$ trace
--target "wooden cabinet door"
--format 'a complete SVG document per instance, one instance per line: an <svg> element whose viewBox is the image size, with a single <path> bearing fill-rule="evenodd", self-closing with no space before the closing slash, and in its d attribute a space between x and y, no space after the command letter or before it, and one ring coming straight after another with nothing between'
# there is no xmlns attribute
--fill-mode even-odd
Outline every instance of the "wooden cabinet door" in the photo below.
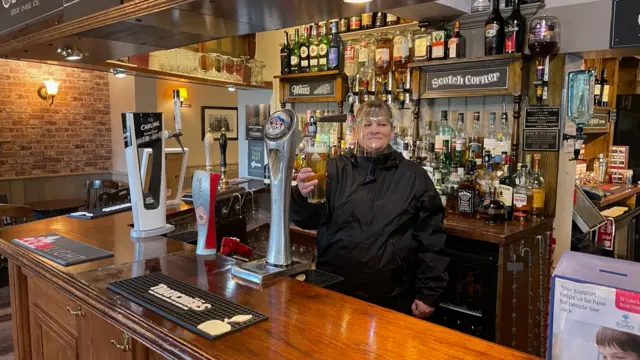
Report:
<svg viewBox="0 0 640 360"><path fill-rule="evenodd" d="M134 346L139 345L134 343L133 339L129 337L127 341L129 350L125 351L116 347L112 342L112 339L118 345L124 345L124 332L94 313L94 312L86 308L85 316L78 321L79 326L78 331L79 357L83 360L133 360Z"/></svg>
<svg viewBox="0 0 640 360"><path fill-rule="evenodd" d="M30 312L31 355L33 360L77 360L77 338L67 330L38 306L36 305L30 305Z"/></svg>

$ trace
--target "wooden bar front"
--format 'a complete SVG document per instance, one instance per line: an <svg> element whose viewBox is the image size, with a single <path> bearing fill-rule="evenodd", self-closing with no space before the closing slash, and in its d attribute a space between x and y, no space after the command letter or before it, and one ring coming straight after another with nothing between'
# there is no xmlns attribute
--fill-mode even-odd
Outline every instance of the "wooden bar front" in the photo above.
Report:
<svg viewBox="0 0 640 360"><path fill-rule="evenodd" d="M163 357L177 359L233 359L260 358L285 359L381 358L400 359L428 358L433 359L534 359L528 355L473 337L327 290L291 279L285 279L270 287L261 290L240 284L233 280L229 271L235 260L221 255L201 257L195 255L193 246L160 237L135 243L130 237L131 212L89 221L58 217L3 229L1 233L0 252L9 258L16 359L46 359L51 357L70 359L159 359ZM106 285L110 282L154 271L162 271L175 278L200 287L268 315L269 320L212 341L195 334L107 290ZM115 253L114 257L65 268L10 243L13 238L54 232Z"/></svg>

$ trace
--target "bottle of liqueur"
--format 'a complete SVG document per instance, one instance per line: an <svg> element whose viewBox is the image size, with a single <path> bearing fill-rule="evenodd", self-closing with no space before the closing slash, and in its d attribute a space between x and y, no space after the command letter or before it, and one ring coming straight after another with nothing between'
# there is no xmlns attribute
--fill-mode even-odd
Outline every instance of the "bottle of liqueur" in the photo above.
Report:
<svg viewBox="0 0 640 360"><path fill-rule="evenodd" d="M460 23L456 22L454 27L453 36L449 39L448 44L448 59L459 59L465 57L466 41L465 36L461 35L460 28Z"/></svg>
<svg viewBox="0 0 640 360"><path fill-rule="evenodd" d="M300 48L299 29L296 28L294 34L294 42L291 48L290 65L290 74L296 74L301 73L300 56Z"/></svg>
<svg viewBox="0 0 640 360"><path fill-rule="evenodd" d="M409 62L409 58L410 54L409 49L409 41L407 37L404 33L397 29L395 36L393 40L393 62L395 71L404 72L407 70L407 66Z"/></svg>
<svg viewBox="0 0 640 360"><path fill-rule="evenodd" d="M344 73L349 77L354 77L358 72L358 68L359 62L357 50L358 51L357 41L348 41L344 47Z"/></svg>
<svg viewBox="0 0 640 360"><path fill-rule="evenodd" d="M349 21L349 25L350 31L356 31L361 30L362 26L362 17L359 15L354 15L356 16L352 16Z"/></svg>
<svg viewBox="0 0 640 360"><path fill-rule="evenodd" d="M301 69L302 73L307 73L310 71L309 60L309 27L304 25L304 31L302 39L300 41L300 57Z"/></svg>
<svg viewBox="0 0 640 360"><path fill-rule="evenodd" d="M505 109L502 114L501 121L501 126L499 131L496 136L496 155L505 153L508 155L511 151L511 134L509 129L508 118L508 114Z"/></svg>
<svg viewBox="0 0 640 360"><path fill-rule="evenodd" d="M435 139L435 150L438 154L442 154L444 151L444 141L446 141L449 145L454 135L454 131L448 124L448 112L445 110L441 112L441 116L440 125L436 134ZM451 151L448 148L447 151Z"/></svg>
<svg viewBox="0 0 640 360"><path fill-rule="evenodd" d="M338 31L340 34L349 32L349 28L350 22L349 18L340 18L338 21L339 27Z"/></svg>
<svg viewBox="0 0 640 360"><path fill-rule="evenodd" d="M504 49L506 54L521 53L523 52L525 39L525 34L527 21L520 11L520 6L521 0L514 0L513 10L512 11L505 21L505 44Z"/></svg>
<svg viewBox="0 0 640 360"><path fill-rule="evenodd" d="M444 19L441 19L438 28L432 32L432 60L442 60L447 59L448 54L447 53L448 46L448 42L450 35L450 31L446 27Z"/></svg>
<svg viewBox="0 0 640 360"><path fill-rule="evenodd" d="M363 13L362 16L362 23L361 28L364 30L372 29L374 27L373 18L373 13Z"/></svg>
<svg viewBox="0 0 640 360"><path fill-rule="evenodd" d="M424 22L420 22L419 25L420 30L416 31L413 35L414 44L413 47L413 61L419 62L420 61L426 61L431 60L432 46L432 30L430 22L426 21Z"/></svg>
<svg viewBox="0 0 640 360"><path fill-rule="evenodd" d="M392 14L387 13L386 16L386 26L398 25L400 22L398 17Z"/></svg>
<svg viewBox="0 0 640 360"><path fill-rule="evenodd" d="M284 32L285 36L285 41L282 47L280 52L281 66L281 75L285 75L290 74L290 66L291 48L289 42L289 35L287 31Z"/></svg>
<svg viewBox="0 0 640 360"><path fill-rule="evenodd" d="M601 106L606 107L610 106L609 105L609 93L610 87L609 83L607 79L607 69L605 68L602 73L601 84Z"/></svg>
<svg viewBox="0 0 640 360"><path fill-rule="evenodd" d="M457 123L455 131L454 140L454 147L455 151L454 154L454 158L459 165L463 167L467 160L467 138L465 132L464 117L464 113L458 113L457 119Z"/></svg>
<svg viewBox="0 0 640 360"><path fill-rule="evenodd" d="M383 12L376 12L375 15L375 28L381 28L386 26L386 14Z"/></svg>
<svg viewBox="0 0 640 360"><path fill-rule="evenodd" d="M497 193L497 187L491 187L487 198L483 203L483 214L485 215L487 223L491 224L495 224L504 222L506 213L505 204L498 198Z"/></svg>
<svg viewBox="0 0 640 360"><path fill-rule="evenodd" d="M386 76L392 70L391 59L393 48L393 40L390 34L386 32L381 32L376 40L375 59L375 67L376 65L375 74L378 76Z"/></svg>
<svg viewBox="0 0 640 360"><path fill-rule="evenodd" d="M331 32L332 36L331 40L329 44L328 55L328 70L340 70L340 54L341 44L338 33L338 26L337 22L331 22Z"/></svg>
<svg viewBox="0 0 640 360"><path fill-rule="evenodd" d="M491 111L490 115L488 128L487 132L484 137L483 142L483 147L485 152L488 151L492 154L496 154L496 149L497 135L495 127L496 113Z"/></svg>
<svg viewBox="0 0 640 360"><path fill-rule="evenodd" d="M476 181L475 172L475 162L468 162L468 170L467 174L458 185L457 207L459 215L466 217L475 217L476 213L477 213L479 185Z"/></svg>
<svg viewBox="0 0 640 360"><path fill-rule="evenodd" d="M601 106L601 85L599 69L596 66L595 72L595 76L594 97L594 106Z"/></svg>
<svg viewBox="0 0 640 360"><path fill-rule="evenodd" d="M329 42L329 38L327 34L327 23L322 21L319 25L320 37L318 47L318 71L326 71L328 68L328 56Z"/></svg>
<svg viewBox="0 0 640 360"><path fill-rule="evenodd" d="M523 164L516 175L515 178L516 187L514 189L513 204L514 210L513 221L525 222L530 215L530 210L529 206L530 202L529 198L531 195L528 188L528 166Z"/></svg>
<svg viewBox="0 0 640 360"><path fill-rule="evenodd" d="M503 175L499 180L498 194L498 198L504 203L505 207L505 214L506 220L510 221L513 217L513 198L515 186L516 186L514 176L513 178L511 163L511 157L507 156L505 160L504 171Z"/></svg>
<svg viewBox="0 0 640 360"><path fill-rule="evenodd" d="M473 129L468 139L468 156L469 162L475 161L477 167L482 165L483 147L484 138L481 133L480 126L480 112L474 112Z"/></svg>
<svg viewBox="0 0 640 360"><path fill-rule="evenodd" d="M309 48L309 56L310 72L319 72L319 53L320 39L317 32L317 27L314 23L311 26L311 34L309 42L310 43Z"/></svg>
<svg viewBox="0 0 640 360"><path fill-rule="evenodd" d="M432 142L427 145L427 153L422 155L423 159L422 166L427 172L432 182L435 184L435 171L439 169L439 165L437 155L435 151L435 143ZM424 147L424 142L423 145Z"/></svg>
<svg viewBox="0 0 640 360"><path fill-rule="evenodd" d="M540 169L540 163L541 155L536 153L533 157L533 169L531 178L529 184L530 191L532 195L530 210L531 208L531 216L534 221L541 221L544 217L545 189L545 182Z"/></svg>
<svg viewBox="0 0 640 360"><path fill-rule="evenodd" d="M504 53L505 31L505 22L499 10L499 0L493 0L493 9L489 17L485 23L485 56L490 55L498 55Z"/></svg>

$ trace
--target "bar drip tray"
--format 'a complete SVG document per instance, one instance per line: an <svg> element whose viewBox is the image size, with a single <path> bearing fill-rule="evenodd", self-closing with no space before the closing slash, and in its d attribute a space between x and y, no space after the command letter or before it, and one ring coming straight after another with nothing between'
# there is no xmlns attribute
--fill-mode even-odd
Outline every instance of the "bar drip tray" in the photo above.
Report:
<svg viewBox="0 0 640 360"><path fill-rule="evenodd" d="M343 277L317 269L310 269L290 276L293 278L300 281L303 281L310 284L329 289L336 289L339 285L344 279Z"/></svg>
<svg viewBox="0 0 640 360"><path fill-rule="evenodd" d="M235 276L248 281L259 284L266 284L288 276L302 272L311 268L311 263L294 261L290 265L282 267L271 265L267 263L265 258L258 260L240 264L237 265L232 268L232 274Z"/></svg>

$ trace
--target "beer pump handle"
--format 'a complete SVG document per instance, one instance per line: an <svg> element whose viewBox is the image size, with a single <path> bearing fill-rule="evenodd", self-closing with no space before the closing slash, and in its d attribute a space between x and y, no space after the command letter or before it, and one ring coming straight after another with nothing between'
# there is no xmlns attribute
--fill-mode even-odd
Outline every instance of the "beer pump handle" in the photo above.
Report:
<svg viewBox="0 0 640 360"><path fill-rule="evenodd" d="M220 151L220 166L226 168L227 164L226 160L227 142L227 137L226 133L223 129L219 139Z"/></svg>
<svg viewBox="0 0 640 360"><path fill-rule="evenodd" d="M205 151L205 169L210 172L213 171L213 156L215 139L212 131L209 127L204 139Z"/></svg>
<svg viewBox="0 0 640 360"><path fill-rule="evenodd" d="M180 134L182 133L182 129L181 110L182 104L180 100L180 90L173 90L174 112L174 118L176 131L179 135Z"/></svg>

